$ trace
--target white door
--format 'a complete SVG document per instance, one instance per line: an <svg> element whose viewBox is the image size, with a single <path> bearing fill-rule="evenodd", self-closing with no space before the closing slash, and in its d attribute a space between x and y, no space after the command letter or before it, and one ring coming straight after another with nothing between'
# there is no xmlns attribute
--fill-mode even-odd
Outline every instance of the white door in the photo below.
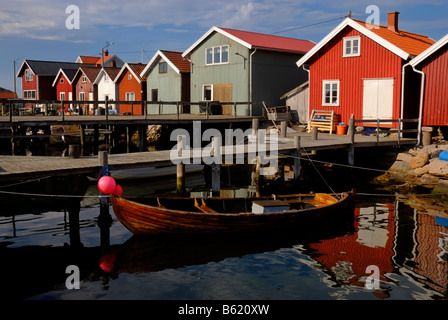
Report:
<svg viewBox="0 0 448 320"><path fill-rule="evenodd" d="M372 79L364 80L363 89L363 119L392 119L393 112L393 93L394 79L386 78L388 79Z"/></svg>

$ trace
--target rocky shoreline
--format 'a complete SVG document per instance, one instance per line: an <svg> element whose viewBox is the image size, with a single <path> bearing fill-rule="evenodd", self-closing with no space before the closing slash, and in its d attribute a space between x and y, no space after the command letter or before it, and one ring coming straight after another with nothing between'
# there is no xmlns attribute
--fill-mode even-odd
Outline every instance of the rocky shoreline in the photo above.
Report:
<svg viewBox="0 0 448 320"><path fill-rule="evenodd" d="M376 178L375 182L398 192L405 190L406 191L414 190L417 188L425 188L434 193L448 193L448 161L440 160L439 156L442 151L448 151L448 144L432 144L424 147L418 147L411 149L406 152L399 153L395 161L386 173Z"/></svg>

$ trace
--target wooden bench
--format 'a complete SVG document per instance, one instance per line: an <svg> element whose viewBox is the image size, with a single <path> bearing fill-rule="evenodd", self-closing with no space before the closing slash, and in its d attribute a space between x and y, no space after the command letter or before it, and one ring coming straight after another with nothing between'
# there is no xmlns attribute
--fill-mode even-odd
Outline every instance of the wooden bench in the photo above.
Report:
<svg viewBox="0 0 448 320"><path fill-rule="evenodd" d="M308 128L308 132L311 132L314 127L317 127L321 131L328 131L331 135L336 129L336 127L339 122L339 115L335 114L334 111L329 111L313 110L309 120Z"/></svg>

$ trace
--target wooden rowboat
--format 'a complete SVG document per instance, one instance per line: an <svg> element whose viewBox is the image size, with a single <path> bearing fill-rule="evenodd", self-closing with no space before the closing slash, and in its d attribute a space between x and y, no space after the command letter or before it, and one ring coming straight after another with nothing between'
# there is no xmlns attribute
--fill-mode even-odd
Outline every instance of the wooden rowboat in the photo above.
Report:
<svg viewBox="0 0 448 320"><path fill-rule="evenodd" d="M306 227L313 223L327 222L340 217L347 208L354 193L353 191L334 196L320 193L312 194L280 195L271 197L235 198L212 197L205 199L178 197L127 199L112 194L112 203L115 214L118 220L133 233L137 235L146 234L217 234L243 232L277 231L291 228Z"/></svg>

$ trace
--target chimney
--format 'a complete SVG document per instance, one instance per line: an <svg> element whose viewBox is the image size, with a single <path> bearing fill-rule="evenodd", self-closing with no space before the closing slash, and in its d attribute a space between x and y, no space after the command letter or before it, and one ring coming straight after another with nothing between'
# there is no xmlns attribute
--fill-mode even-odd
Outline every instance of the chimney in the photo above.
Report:
<svg viewBox="0 0 448 320"><path fill-rule="evenodd" d="M392 31L397 33L399 32L398 27L398 18L399 12L395 11L393 12L388 12L388 29Z"/></svg>
<svg viewBox="0 0 448 320"><path fill-rule="evenodd" d="M109 54L108 50L105 50L104 53L104 57L108 56Z"/></svg>

